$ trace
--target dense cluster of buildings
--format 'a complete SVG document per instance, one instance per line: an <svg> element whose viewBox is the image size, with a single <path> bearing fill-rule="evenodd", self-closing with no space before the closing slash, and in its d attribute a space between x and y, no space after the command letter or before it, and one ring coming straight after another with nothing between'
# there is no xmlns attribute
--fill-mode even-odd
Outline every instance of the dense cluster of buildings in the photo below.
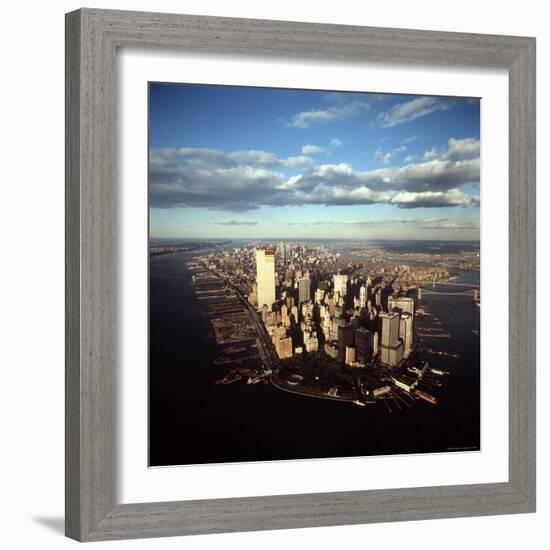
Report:
<svg viewBox="0 0 550 550"><path fill-rule="evenodd" d="M414 298L401 295L390 285L367 276L341 272L331 273L317 256L314 261L305 249L294 249L282 242L278 248L257 248L255 252L256 276L248 298L261 314L262 320L280 359L289 358L296 354L322 351L332 358L352 367L363 367L379 363L389 366L398 366L412 353L414 336Z"/></svg>

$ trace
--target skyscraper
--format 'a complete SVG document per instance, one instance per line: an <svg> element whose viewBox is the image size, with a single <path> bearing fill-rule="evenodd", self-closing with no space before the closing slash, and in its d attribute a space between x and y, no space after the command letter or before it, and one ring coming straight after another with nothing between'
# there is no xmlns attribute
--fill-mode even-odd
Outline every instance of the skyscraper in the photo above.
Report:
<svg viewBox="0 0 550 550"><path fill-rule="evenodd" d="M377 350L377 333L368 330L360 326L355 332L356 360L362 363L366 364L372 361L373 356Z"/></svg>
<svg viewBox="0 0 550 550"><path fill-rule="evenodd" d="M399 314L391 312L389 313L380 313L379 317L382 321L382 330L381 345L385 347L391 347L397 343L399 335Z"/></svg>
<svg viewBox="0 0 550 550"><path fill-rule="evenodd" d="M315 332L304 332L304 347L307 352L314 352L319 350L319 345L317 336Z"/></svg>
<svg viewBox="0 0 550 550"><path fill-rule="evenodd" d="M259 311L265 304L270 311L275 301L275 251L271 248L257 248L256 253L257 285L257 298Z"/></svg>
<svg viewBox="0 0 550 550"><path fill-rule="evenodd" d="M354 332L353 328L349 325L343 325L338 327L338 338L339 358L341 361L345 361L345 353L346 347L350 347L354 345Z"/></svg>
<svg viewBox="0 0 550 550"><path fill-rule="evenodd" d="M323 302L325 296L325 292L323 289L319 288L318 287L315 293L315 303L320 304Z"/></svg>
<svg viewBox="0 0 550 550"><path fill-rule="evenodd" d="M280 359L283 359L292 357L292 340L289 336L285 336L276 340L275 345L276 351Z"/></svg>
<svg viewBox="0 0 550 550"><path fill-rule="evenodd" d="M346 275L336 274L333 276L334 286L334 291L335 295L338 291L340 296L345 296L347 292L347 284L348 276Z"/></svg>
<svg viewBox="0 0 550 550"><path fill-rule="evenodd" d="M287 256L286 253L286 245L285 245L282 240L279 245L279 252L282 264L286 267Z"/></svg>
<svg viewBox="0 0 550 550"><path fill-rule="evenodd" d="M346 365L353 365L356 361L356 351L355 347L351 346L346 346L345 355L345 361Z"/></svg>
<svg viewBox="0 0 550 550"><path fill-rule="evenodd" d="M298 286L299 304L309 301L311 298L311 281L309 277L303 277L297 280Z"/></svg>
<svg viewBox="0 0 550 550"><path fill-rule="evenodd" d="M408 313L412 316L414 316L414 302L413 298L409 297L392 297L394 296L388 298L388 308L391 312L394 309L400 310L399 311Z"/></svg>
<svg viewBox="0 0 550 550"><path fill-rule="evenodd" d="M395 366L399 364L403 358L403 342L399 341L394 347L390 348L382 347L381 350L381 362L386 364L390 366Z"/></svg>
<svg viewBox="0 0 550 550"><path fill-rule="evenodd" d="M366 307L367 299L367 287L364 285L360 287L359 297L360 305L361 309Z"/></svg>
<svg viewBox="0 0 550 550"><path fill-rule="evenodd" d="M408 313L402 313L400 319L399 332L399 336L403 342L403 355L406 359L409 356L412 350L413 340L413 317Z"/></svg>
<svg viewBox="0 0 550 550"><path fill-rule="evenodd" d="M400 315L396 312L391 312L389 313L381 313L379 316L382 321L381 352L381 361L386 364L393 366L397 365L401 360L403 356L403 342L399 340Z"/></svg>

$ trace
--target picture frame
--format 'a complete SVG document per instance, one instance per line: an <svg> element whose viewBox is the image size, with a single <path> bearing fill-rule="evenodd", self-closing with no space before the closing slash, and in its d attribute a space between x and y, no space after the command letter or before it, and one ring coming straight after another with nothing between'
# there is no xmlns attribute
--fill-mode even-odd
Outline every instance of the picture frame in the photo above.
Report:
<svg viewBox="0 0 550 550"><path fill-rule="evenodd" d="M88 541L293 528L534 512L536 503L535 422L535 38L291 22L90 9L81 9L66 15L66 535L80 541ZM116 331L117 202L116 151L116 96L115 63L117 47L166 48L213 54L232 54L294 58L389 62L508 69L509 75L509 478L507 482L460 485L130 504L117 504L115 499L116 393L117 336Z"/></svg>

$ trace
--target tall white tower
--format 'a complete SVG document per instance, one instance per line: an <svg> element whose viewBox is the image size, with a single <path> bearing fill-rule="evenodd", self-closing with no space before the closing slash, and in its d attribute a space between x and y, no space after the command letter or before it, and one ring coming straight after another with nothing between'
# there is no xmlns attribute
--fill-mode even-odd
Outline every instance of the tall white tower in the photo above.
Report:
<svg viewBox="0 0 550 550"><path fill-rule="evenodd" d="M299 304L309 301L311 297L311 282L309 277L303 277L297 280L298 285L299 299Z"/></svg>
<svg viewBox="0 0 550 550"><path fill-rule="evenodd" d="M406 359L409 356L412 350L413 340L413 318L411 314L407 313L402 313L400 318L399 335L403 342L403 354Z"/></svg>
<svg viewBox="0 0 550 550"><path fill-rule="evenodd" d="M347 287L348 275L336 274L333 276L334 290L335 295L338 291L340 296L345 296L347 293Z"/></svg>
<svg viewBox="0 0 550 550"><path fill-rule="evenodd" d="M257 283L258 308L260 311L265 304L271 312L272 306L275 302L275 251L271 248L257 248L256 253Z"/></svg>
<svg viewBox="0 0 550 550"><path fill-rule="evenodd" d="M390 311L395 309L408 313L414 318L414 302L413 298L409 297L392 297L394 296L388 298L388 308Z"/></svg>
<svg viewBox="0 0 550 550"><path fill-rule="evenodd" d="M359 298L360 302L360 306L361 308L365 308L366 307L367 297L367 288L364 284L360 287Z"/></svg>

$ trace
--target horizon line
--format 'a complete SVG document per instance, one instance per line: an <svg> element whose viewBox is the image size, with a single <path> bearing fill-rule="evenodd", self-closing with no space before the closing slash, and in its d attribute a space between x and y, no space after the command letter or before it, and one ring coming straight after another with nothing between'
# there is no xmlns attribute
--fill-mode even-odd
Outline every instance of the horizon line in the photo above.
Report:
<svg viewBox="0 0 550 550"><path fill-rule="evenodd" d="M235 240L241 240L260 241L264 240L293 241L317 240L338 241L400 241L433 242L480 242L480 239L425 239L403 238L341 238L319 237L304 237L300 238L282 237L246 237L238 236L210 237L180 236L176 237L158 236L153 236L149 235L149 240L154 239L170 239L203 240L226 240L230 239Z"/></svg>

